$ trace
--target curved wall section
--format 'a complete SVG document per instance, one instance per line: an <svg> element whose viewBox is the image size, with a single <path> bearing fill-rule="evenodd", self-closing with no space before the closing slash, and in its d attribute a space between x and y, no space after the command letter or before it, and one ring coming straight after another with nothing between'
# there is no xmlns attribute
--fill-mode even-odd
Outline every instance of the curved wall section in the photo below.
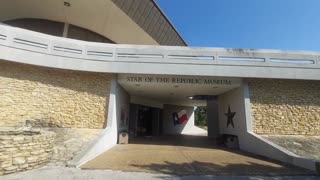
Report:
<svg viewBox="0 0 320 180"><path fill-rule="evenodd" d="M29 130L25 131L10 129L12 130L0 130L0 143L2 144L0 147L1 156L0 167L0 176L22 171L24 171L38 168L47 164L51 157L54 151L53 148L54 144L55 134L51 132L45 131L39 131Z"/></svg>
<svg viewBox="0 0 320 180"><path fill-rule="evenodd" d="M57 36L62 37L63 35L64 23L54 21L39 19L18 19L14 20L4 21L3 23L8 25L25 29L42 33Z"/></svg>
<svg viewBox="0 0 320 180"><path fill-rule="evenodd" d="M69 25L67 36L68 38L80 40L92 42L110 43L115 43L109 39L98 34L83 28L73 25Z"/></svg>
<svg viewBox="0 0 320 180"><path fill-rule="evenodd" d="M65 34L66 37L68 38L86 41L92 42L113 43L111 40L101 35L86 29L74 25L68 24L65 29L65 23L47 20L41 19L33 19L27 18L25 19L20 19L5 21L4 23L8 25L25 29L42 33L55 36L61 37Z"/></svg>
<svg viewBox="0 0 320 180"><path fill-rule="evenodd" d="M0 59L34 65L71 70L111 73L142 74L186 75L195 76L236 77L247 78L266 78L289 79L299 79L320 80L320 54L315 52L284 51L272 50L227 49L219 48L196 48L164 46L124 45L89 42L56 37L26 30L2 25L0 25Z"/></svg>
<svg viewBox="0 0 320 180"><path fill-rule="evenodd" d="M110 0L83 0L69 1L69 6L65 5L64 0L26 0L28 1L20 0L1 0L0 13L0 22L11 20L27 18L40 19L47 19L52 21L63 22L87 29L108 38L114 42L120 44L142 44L155 45L159 44L147 33Z"/></svg>

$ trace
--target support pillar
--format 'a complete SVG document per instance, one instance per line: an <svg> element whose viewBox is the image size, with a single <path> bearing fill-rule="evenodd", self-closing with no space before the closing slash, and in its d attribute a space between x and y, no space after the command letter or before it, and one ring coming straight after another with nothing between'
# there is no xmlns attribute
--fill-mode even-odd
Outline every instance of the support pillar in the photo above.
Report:
<svg viewBox="0 0 320 180"><path fill-rule="evenodd" d="M213 138L218 138L220 134L219 125L219 118L218 111L219 113L218 104L217 100L208 100L207 103L207 117L208 133L208 137Z"/></svg>

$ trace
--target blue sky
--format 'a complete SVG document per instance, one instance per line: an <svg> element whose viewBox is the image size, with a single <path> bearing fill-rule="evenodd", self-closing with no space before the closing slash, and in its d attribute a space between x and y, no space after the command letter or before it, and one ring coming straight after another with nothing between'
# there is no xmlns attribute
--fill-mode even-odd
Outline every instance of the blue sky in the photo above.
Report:
<svg viewBox="0 0 320 180"><path fill-rule="evenodd" d="M320 51L320 0L157 0L157 2L178 30L189 46L204 46L217 47L240 48L256 48L271 49L294 50L299 50Z"/></svg>

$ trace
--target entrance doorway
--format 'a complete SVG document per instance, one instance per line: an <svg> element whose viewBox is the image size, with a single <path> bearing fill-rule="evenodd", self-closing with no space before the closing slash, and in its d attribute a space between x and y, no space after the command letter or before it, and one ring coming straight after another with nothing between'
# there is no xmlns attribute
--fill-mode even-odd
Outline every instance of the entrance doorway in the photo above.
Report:
<svg viewBox="0 0 320 180"><path fill-rule="evenodd" d="M137 128L137 136L152 136L152 109L149 107L143 106L139 106L138 111Z"/></svg>
<svg viewBox="0 0 320 180"><path fill-rule="evenodd" d="M130 110L129 127L130 137L133 138L137 136L159 136L161 133L162 120L161 115L161 109L153 107L135 104L130 104Z"/></svg>

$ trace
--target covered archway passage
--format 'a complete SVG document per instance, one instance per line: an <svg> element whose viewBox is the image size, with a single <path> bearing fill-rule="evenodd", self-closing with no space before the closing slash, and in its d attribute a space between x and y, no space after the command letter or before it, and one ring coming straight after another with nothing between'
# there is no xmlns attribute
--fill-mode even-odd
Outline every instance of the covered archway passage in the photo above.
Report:
<svg viewBox="0 0 320 180"><path fill-rule="evenodd" d="M119 95L118 105L120 109L118 127L119 132L125 130L129 132L129 144L119 144L90 161L82 165L81 168L88 169L106 169L128 171L138 171L142 172L197 175L202 174L227 175L288 175L307 174L310 173L300 169L289 167L248 154L235 149L232 150L217 144L217 137L223 134L233 135L237 136L239 131L244 131L240 125L241 117L241 106L237 104L241 101L241 79L232 78L175 76L156 75L137 75L125 74L118 75ZM208 132L194 125L194 106L206 106L208 104ZM234 123L227 123L228 106L232 112L236 112Z"/></svg>
<svg viewBox="0 0 320 180"><path fill-rule="evenodd" d="M164 75L142 75L120 74L118 77L118 83L130 97L130 109L129 122L127 126L131 140L138 136L150 136L173 135L187 134L188 135L201 135L208 133L204 130L195 126L194 117L194 109L198 106L206 106L208 102L216 102L219 95L236 88L240 88L241 79L231 78L212 77L190 76L178 76L174 75L170 76ZM210 106L209 112L216 115L210 117L210 126L208 130L210 137L219 136L218 107Z"/></svg>

